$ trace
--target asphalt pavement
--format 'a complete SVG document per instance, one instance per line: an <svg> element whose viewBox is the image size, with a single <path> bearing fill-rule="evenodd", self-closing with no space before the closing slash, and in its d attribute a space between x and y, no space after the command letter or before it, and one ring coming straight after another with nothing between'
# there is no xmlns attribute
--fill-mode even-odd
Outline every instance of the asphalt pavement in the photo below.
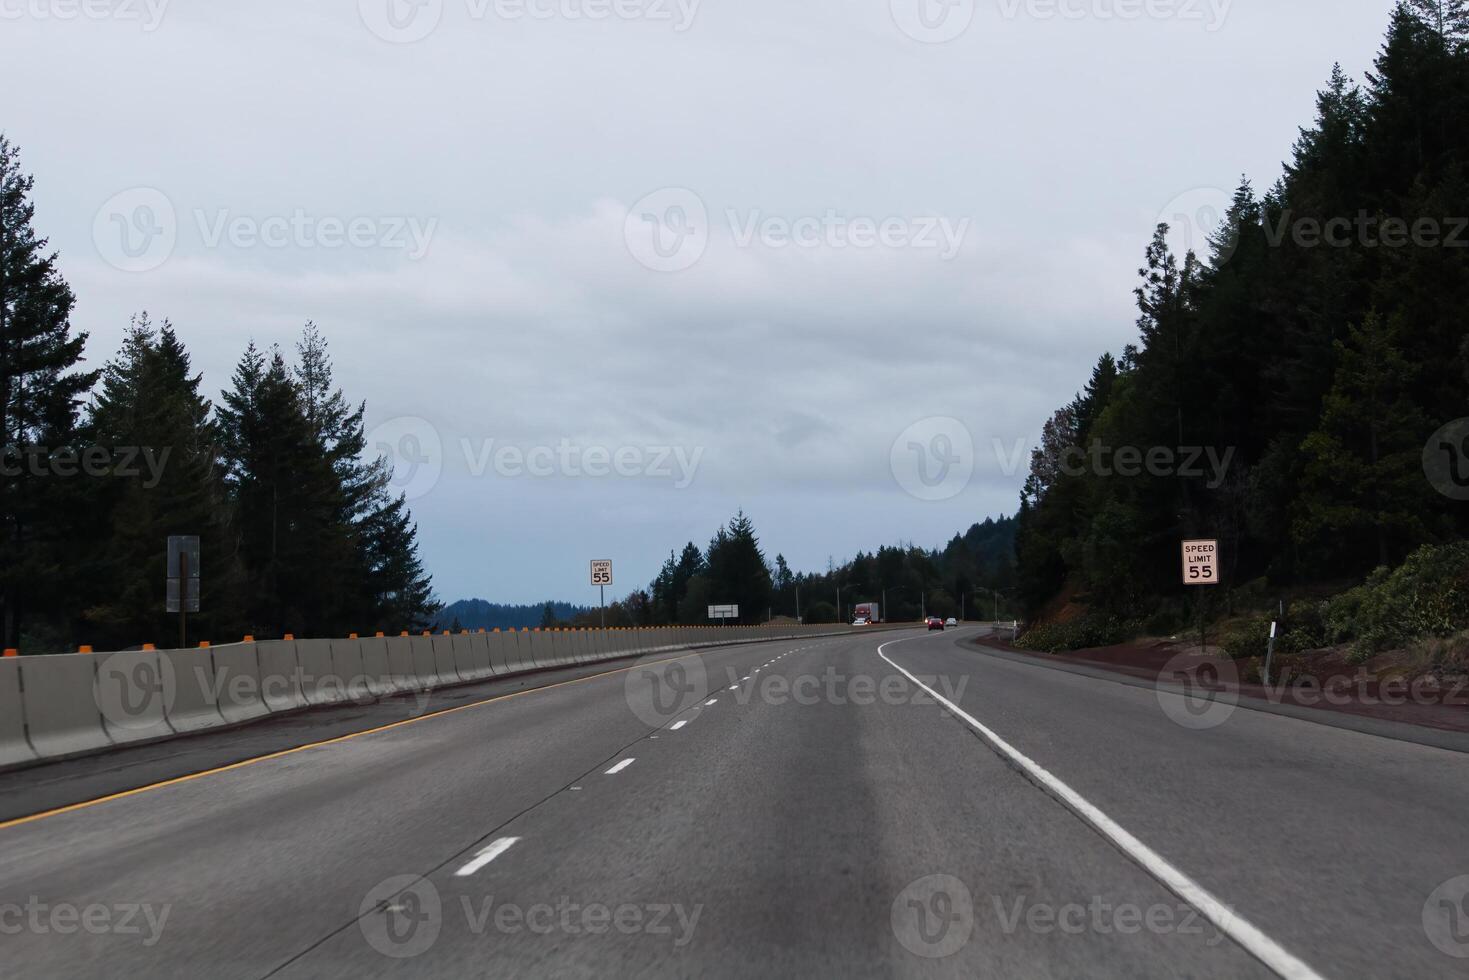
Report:
<svg viewBox="0 0 1469 980"><path fill-rule="evenodd" d="M304 740L259 760L190 756L108 777L106 761L13 775L75 794L92 783L123 794L0 822L0 977L718 976L1462 977L1469 959L1469 755L1177 696L992 656L965 642L969 628L939 634L896 632L666 654L540 688L463 694L451 710L343 737L341 716L321 715L323 745Z"/></svg>

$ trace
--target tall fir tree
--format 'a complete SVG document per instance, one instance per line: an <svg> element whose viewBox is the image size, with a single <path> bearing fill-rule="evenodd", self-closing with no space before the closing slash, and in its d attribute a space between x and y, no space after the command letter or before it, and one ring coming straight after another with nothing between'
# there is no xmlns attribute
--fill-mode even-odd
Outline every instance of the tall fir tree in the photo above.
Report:
<svg viewBox="0 0 1469 980"><path fill-rule="evenodd" d="M168 321L156 329L146 313L134 318L119 355L106 365L86 430L91 443L120 465L92 477L94 516L104 523L98 569L84 617L92 640L116 648L144 641L171 641L176 620L165 612L166 542L170 535L198 535L201 540L201 611L190 618L195 639L224 638L242 627L239 563L218 461L218 438L209 401L200 395L202 376L191 372L190 357Z"/></svg>
<svg viewBox="0 0 1469 980"><path fill-rule="evenodd" d="M246 610L254 631L267 635L294 632L310 635L331 635L344 627L352 611L354 551L351 529L341 525L340 489L329 459L322 456L298 386L278 348L268 357L251 343L239 364L217 414L227 483L235 511L247 581Z"/></svg>
<svg viewBox="0 0 1469 980"><path fill-rule="evenodd" d="M1431 537L1432 490L1422 475L1422 452L1426 421L1414 398L1418 374L1400 351L1401 321L1387 322L1374 311L1337 346L1337 378L1325 401L1320 427L1305 440L1302 491L1297 503L1294 532L1298 545L1344 568L1361 568L1402 559L1408 552Z"/></svg>
<svg viewBox="0 0 1469 980"><path fill-rule="evenodd" d="M384 457L369 458L366 453L365 402L350 404L335 383L327 340L314 323L308 322L297 346L298 360L294 375L315 446L328 463L335 478L338 526L351 531L350 542L355 551L345 572L354 582L346 613L374 629L415 630L432 624L438 608L418 554L417 531L404 496L391 494L389 465Z"/></svg>
<svg viewBox="0 0 1469 980"><path fill-rule="evenodd" d="M67 547L68 512L82 500L79 480L64 473L75 473L75 436L80 404L97 377L96 373L79 370L87 335L72 332L70 317L75 300L43 238L34 230L33 179L21 169L18 148L0 133L0 555L0 646L18 647L22 630L33 621L69 621L74 602L75 571Z"/></svg>

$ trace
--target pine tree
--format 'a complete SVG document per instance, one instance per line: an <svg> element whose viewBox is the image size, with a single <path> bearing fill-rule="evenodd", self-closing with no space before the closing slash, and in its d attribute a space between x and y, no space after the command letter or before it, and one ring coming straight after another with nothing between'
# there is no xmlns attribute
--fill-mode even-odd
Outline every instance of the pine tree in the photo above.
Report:
<svg viewBox="0 0 1469 980"><path fill-rule="evenodd" d="M1295 519L1295 538L1301 547L1338 561L1337 570L1364 570L1373 563L1386 565L1429 538L1431 491L1423 477L1421 459L1425 421L1413 398L1417 374L1399 350L1400 321L1387 322L1374 311L1337 346L1337 378L1325 401L1320 427L1303 443L1304 473ZM1371 542L1370 548L1362 549L1359 542Z"/></svg>
<svg viewBox="0 0 1469 980"><path fill-rule="evenodd" d="M738 604L742 622L755 623L765 621L771 599L772 587L768 568L751 520L741 510L726 528L719 528L706 553L707 575L713 587L716 604Z"/></svg>
<svg viewBox="0 0 1469 980"><path fill-rule="evenodd" d="M87 335L71 331L70 316L76 300L56 266L56 253L46 254L47 242L33 230L32 178L21 171L18 150L0 133L0 465L0 623L0 646L17 647L21 630L32 616L68 616L65 534L67 505L77 500L77 483L60 477L51 457L73 448L80 401L96 380L96 373L78 371Z"/></svg>
<svg viewBox="0 0 1469 980"><path fill-rule="evenodd" d="M433 598L431 577L426 574L417 549L417 526L413 523L404 494L394 498L383 488L374 497L369 512L362 522L361 533L367 570L367 595L371 603L370 616L375 617L374 629L405 629L415 631L429 625L442 606Z"/></svg>
<svg viewBox="0 0 1469 980"><path fill-rule="evenodd" d="M227 483L234 505L247 577L246 608L255 631L269 636L286 631L329 636L346 626L356 583L353 574L355 555L350 528L341 526L340 488L330 460L321 455L300 391L278 349L268 358L251 343L235 372L231 389L223 393L223 403L218 412Z"/></svg>
<svg viewBox="0 0 1469 980"><path fill-rule="evenodd" d="M93 479L95 512L106 521L94 598L85 615L92 641L116 648L144 641L172 639L175 620L164 612L167 538L174 533L201 537L201 609L190 621L199 638L224 637L241 627L238 562L217 460L217 433L210 417L211 404L198 393L203 376L191 373L189 356L167 320L156 331L146 313L134 318L118 356L107 364L89 419L88 434L95 445L119 462L132 455L135 462Z"/></svg>

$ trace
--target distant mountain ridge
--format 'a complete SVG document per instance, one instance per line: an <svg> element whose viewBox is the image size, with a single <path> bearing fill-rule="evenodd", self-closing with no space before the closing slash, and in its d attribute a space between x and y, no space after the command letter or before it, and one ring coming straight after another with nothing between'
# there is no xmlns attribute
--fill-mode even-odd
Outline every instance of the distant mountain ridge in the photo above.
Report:
<svg viewBox="0 0 1469 980"><path fill-rule="evenodd" d="M558 622L568 621L577 615L591 610L587 607L576 606L566 602L552 601L533 604L508 604L494 603L481 599L464 599L445 605L438 615L436 629L449 629L456 621L463 629L510 629L533 628L541 625L547 605L551 606Z"/></svg>

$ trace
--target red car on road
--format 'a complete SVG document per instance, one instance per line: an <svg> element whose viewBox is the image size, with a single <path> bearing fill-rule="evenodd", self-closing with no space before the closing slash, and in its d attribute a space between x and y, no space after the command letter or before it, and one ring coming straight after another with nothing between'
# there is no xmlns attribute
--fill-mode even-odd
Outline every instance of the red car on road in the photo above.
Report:
<svg viewBox="0 0 1469 980"><path fill-rule="evenodd" d="M946 628L943 619L936 617L927 617L927 627L929 631L937 630L942 631Z"/></svg>

